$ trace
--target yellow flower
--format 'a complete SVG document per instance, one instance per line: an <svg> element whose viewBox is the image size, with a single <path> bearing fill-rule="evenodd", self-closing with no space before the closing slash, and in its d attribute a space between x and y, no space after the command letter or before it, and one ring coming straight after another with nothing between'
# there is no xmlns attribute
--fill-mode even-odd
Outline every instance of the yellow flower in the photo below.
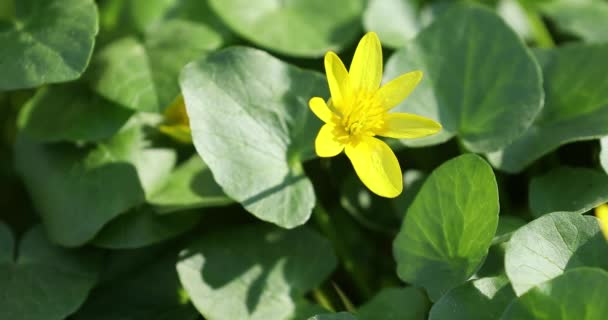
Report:
<svg viewBox="0 0 608 320"><path fill-rule="evenodd" d="M169 136L180 142L187 144L192 143L191 130L189 123L189 119L185 107L183 96L179 95L169 107L167 107L164 113L164 124L160 125L159 130Z"/></svg>
<svg viewBox="0 0 608 320"><path fill-rule="evenodd" d="M608 239L608 204L602 204L595 209L595 214L599 221L600 226L606 239Z"/></svg>
<svg viewBox="0 0 608 320"><path fill-rule="evenodd" d="M325 66L331 97L327 103L321 97L313 97L309 102L310 109L325 123L318 133L315 143L316 154L321 157L333 157L345 151L361 181L373 192L381 196L392 198L397 196L402 192L403 186L401 168L395 155L387 144L374 136L404 139L424 137L439 132L442 128L440 124L430 119L418 115L403 113L389 113L389 110L396 106L410 94L422 78L422 72L414 71L402 75L380 87L383 67L381 45L376 33L369 32L360 40L348 72L339 57L333 52L328 52L325 56Z"/></svg>

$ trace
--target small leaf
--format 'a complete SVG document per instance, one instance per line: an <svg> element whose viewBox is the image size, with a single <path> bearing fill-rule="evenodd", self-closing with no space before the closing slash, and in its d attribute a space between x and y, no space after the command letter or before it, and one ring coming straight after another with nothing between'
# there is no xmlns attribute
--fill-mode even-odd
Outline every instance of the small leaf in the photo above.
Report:
<svg viewBox="0 0 608 320"><path fill-rule="evenodd" d="M603 136L608 135L608 110L608 79L601 74L608 73L608 66L605 62L605 58L608 54L608 45L582 45L578 44L561 47L556 49L535 51L537 58L543 69L545 96L545 105L534 121L531 127L513 142L499 151L491 153L488 157L493 166L501 170L511 173L519 172L536 160L564 144L575 141L596 139Z"/></svg>
<svg viewBox="0 0 608 320"><path fill-rule="evenodd" d="M8 23L0 22L0 70L0 91L36 87L44 84L69 81L80 77L89 63L98 29L97 10L93 0L11 0L15 5L15 17Z"/></svg>
<svg viewBox="0 0 608 320"><path fill-rule="evenodd" d="M441 123L444 129L442 133L431 137L413 140L401 140L405 145L420 146L440 143L456 135L470 151L485 152L500 149L512 141L531 125L534 118L542 106L542 91L540 71L532 56L515 33L493 12L478 6L459 6L449 9L392 56L387 63L385 80L390 80L403 73L414 70L421 70L425 75L419 86L396 110L418 114L434 119Z"/></svg>
<svg viewBox="0 0 608 320"><path fill-rule="evenodd" d="M194 144L199 154L211 170L216 181L229 197L236 200L257 217L286 228L292 228L306 222L316 201L311 183L304 173L301 162L314 156L313 142L321 122L308 109L307 103L311 96L327 96L325 80L319 73L301 70L286 64L262 51L240 47L234 47L210 55L186 66L182 73L180 81L191 125Z"/></svg>
<svg viewBox="0 0 608 320"><path fill-rule="evenodd" d="M18 249L13 247L14 240L8 228L0 221L0 246L4 250L0 250L0 319L23 320L62 320L75 311L85 300L89 292L97 282L101 253L93 250L69 250L51 244L45 236L44 231L40 226L35 227L27 232L21 240Z"/></svg>
<svg viewBox="0 0 608 320"><path fill-rule="evenodd" d="M436 300L452 288L464 283L479 267L486 256L497 227L499 206L497 184L491 168L484 160L474 154L466 154L453 159L438 167L427 179L408 210L403 225L393 244L393 249L397 264L398 275L403 280L426 288L432 300Z"/></svg>
<svg viewBox="0 0 608 320"><path fill-rule="evenodd" d="M547 213L560 211L565 212L584 213L607 201L608 203L608 177L604 172L586 168L559 167L542 176L533 178L531 181L529 189L529 200L532 213L537 217Z"/></svg>
<svg viewBox="0 0 608 320"><path fill-rule="evenodd" d="M290 319L303 295L320 284L335 267L336 261L329 243L314 232L306 228L300 228L288 231L266 225L255 225L219 230L202 236L181 253L177 268L181 282L196 307L206 319L271 319L275 320Z"/></svg>
<svg viewBox="0 0 608 320"><path fill-rule="evenodd" d="M569 320L573 319L582 320L595 320L605 318L608 313L608 304L605 303L605 299L608 294L608 272L595 268L577 268L562 275L550 281L545 282L534 288L515 300L510 305L500 319L505 320Z"/></svg>
<svg viewBox="0 0 608 320"><path fill-rule="evenodd" d="M484 278L469 281L462 285L451 290L438 301L433 306L430 313L429 320L439 320L443 319L466 320L472 319L479 320L491 320L498 319L510 302L515 298L515 294L509 283L508 279L504 276Z"/></svg>
<svg viewBox="0 0 608 320"><path fill-rule="evenodd" d="M301 57L319 57L329 50L338 51L355 40L360 31L360 20L364 5L364 1L358 0L297 0L274 2L268 2L233 0L210 0L210 5L226 24L243 37L262 47L268 48L283 54Z"/></svg>
<svg viewBox="0 0 608 320"><path fill-rule="evenodd" d="M564 213L558 212L545 215L531 222L517 230L512 236L507 247L505 258L505 270L517 295L521 295L531 288L555 277L561 275L564 271L583 266L589 266L608 267L608 246L600 231L597 219L591 216L584 216L574 213Z"/></svg>

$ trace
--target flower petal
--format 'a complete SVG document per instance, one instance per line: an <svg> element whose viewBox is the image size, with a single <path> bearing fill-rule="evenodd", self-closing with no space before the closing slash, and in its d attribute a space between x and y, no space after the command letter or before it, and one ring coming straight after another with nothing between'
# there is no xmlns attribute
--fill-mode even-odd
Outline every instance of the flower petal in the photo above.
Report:
<svg viewBox="0 0 608 320"><path fill-rule="evenodd" d="M442 127L439 123L431 119L419 115L404 113L390 113L385 116L384 127L379 131L375 133L381 136L402 139L406 139L419 138L435 134L441 131Z"/></svg>
<svg viewBox="0 0 608 320"><path fill-rule="evenodd" d="M333 103L336 108L341 111L346 105L345 101L350 93L349 75L343 63L335 53L330 51L325 56L324 63L330 91Z"/></svg>
<svg viewBox="0 0 608 320"><path fill-rule="evenodd" d="M319 157L332 157L338 155L344 148L344 144L343 144L335 139L334 131L335 127L329 124L324 124L321 128L315 140L315 148L316 152Z"/></svg>
<svg viewBox="0 0 608 320"><path fill-rule="evenodd" d="M412 72L406 73L392 80L380 88L376 93L376 97L385 110L389 110L396 106L408 97L422 79L423 73L420 71L414 71Z"/></svg>
<svg viewBox="0 0 608 320"><path fill-rule="evenodd" d="M309 106L310 108L317 117L323 121L323 122L328 123L331 121L333 114L332 112L326 103L322 98L318 97L314 97L309 100Z"/></svg>
<svg viewBox="0 0 608 320"><path fill-rule="evenodd" d="M595 214L598 219L599 219L599 223L602 231L606 239L608 239L608 204L602 204L595 209Z"/></svg>
<svg viewBox="0 0 608 320"><path fill-rule="evenodd" d="M353 90L361 90L369 92L373 92L379 88L382 77L382 54L381 45L378 36L373 32L368 32L360 41L356 50L349 70L350 84Z"/></svg>
<svg viewBox="0 0 608 320"><path fill-rule="evenodd" d="M376 194L388 198L393 198L399 195L403 189L402 175L399 163L395 155L388 145L379 139L371 137L363 137L359 143L355 145L351 144L347 145L345 151L353 166L357 174L366 187Z"/></svg>

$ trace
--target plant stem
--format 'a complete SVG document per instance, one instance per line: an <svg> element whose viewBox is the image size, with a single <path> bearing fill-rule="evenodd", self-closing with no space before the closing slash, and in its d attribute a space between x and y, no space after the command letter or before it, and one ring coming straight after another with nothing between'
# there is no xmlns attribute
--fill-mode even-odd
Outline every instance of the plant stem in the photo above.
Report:
<svg viewBox="0 0 608 320"><path fill-rule="evenodd" d="M555 43L546 25L542 19L539 13L532 8L524 7L526 14L529 23L532 28L533 35L538 47L543 48L551 48L555 47Z"/></svg>
<svg viewBox="0 0 608 320"><path fill-rule="evenodd" d="M315 301L316 302L322 307L332 312L335 312L336 310L332 304L330 300L326 295L321 288L314 288L312 292L313 297Z"/></svg>

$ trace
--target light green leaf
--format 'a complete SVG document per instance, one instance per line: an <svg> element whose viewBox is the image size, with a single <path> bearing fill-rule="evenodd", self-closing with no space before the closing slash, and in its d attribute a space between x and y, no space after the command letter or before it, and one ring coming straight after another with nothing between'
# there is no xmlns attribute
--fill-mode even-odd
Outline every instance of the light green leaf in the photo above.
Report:
<svg viewBox="0 0 608 320"><path fill-rule="evenodd" d="M266 225L254 225L220 230L202 236L181 253L177 268L181 282L196 307L206 319L271 319L276 320L289 319L296 310L296 305L305 293L319 285L335 267L336 261L329 243L314 232L304 227L288 231Z"/></svg>
<svg viewBox="0 0 608 320"><path fill-rule="evenodd" d="M133 38L124 38L111 43L100 51L93 60L90 73L86 74L93 89L101 95L127 108L140 111L153 112L159 112L171 104L179 94L178 76L183 66L188 62L199 56L204 52L218 48L223 42L221 36L206 26L185 20L174 20L151 27L145 36L145 41L141 42Z"/></svg>
<svg viewBox="0 0 608 320"><path fill-rule="evenodd" d="M199 154L211 170L216 181L229 197L239 202L250 212L261 219L289 229L307 222L316 201L311 182L305 175L300 162L314 156L313 142L321 123L308 108L308 100L314 96L328 96L325 81L319 73L301 70L286 64L262 51L234 46L187 65L182 73L180 82L191 125L194 144Z"/></svg>
<svg viewBox="0 0 608 320"><path fill-rule="evenodd" d="M85 86L75 83L51 86L39 90L22 110L19 116L19 125L25 134L39 142L76 141L97 141L111 137L125 124L132 114L132 111L123 108L93 93Z"/></svg>
<svg viewBox="0 0 608 320"><path fill-rule="evenodd" d="M554 49L535 52L544 74L545 103L544 107L530 128L510 145L499 151L489 154L489 160L496 168L512 173L518 172L542 156L556 149L561 145L575 141L595 139L602 136L608 135L608 110L608 79L601 74L608 73L608 66L605 62L605 58L608 54L608 45L570 45Z"/></svg>
<svg viewBox="0 0 608 320"><path fill-rule="evenodd" d="M600 231L597 219L591 216L583 216L579 214L558 212L545 215L533 221L516 231L512 236L505 254L505 270L517 295L521 295L531 288L555 277L561 275L564 271L583 266L596 266L608 268L608 246Z"/></svg>
<svg viewBox="0 0 608 320"><path fill-rule="evenodd" d="M593 268L578 268L537 286L518 298L510 305L500 319L505 320L595 320L605 318L608 313L608 304L604 303L608 292L608 273L604 270Z"/></svg>
<svg viewBox="0 0 608 320"><path fill-rule="evenodd" d="M492 11L476 6L457 6L442 15L403 48L397 51L389 60L386 67L385 79L390 80L403 73L415 70L422 70L425 76L415 91L395 110L423 115L439 121L444 127L443 133L427 138L401 141L407 145L417 146L440 143L456 135L470 151L483 152L496 150L507 145L529 127L542 105L541 73L533 58L517 35Z"/></svg>
<svg viewBox="0 0 608 320"><path fill-rule="evenodd" d="M387 320L425 320L430 307L430 303L423 292L416 288L411 287L405 288L387 288L382 290L368 302L359 308L357 315L358 320L374 320L378 319Z"/></svg>
<svg viewBox="0 0 608 320"><path fill-rule="evenodd" d="M397 273L402 280L426 288L432 300L436 300L452 288L464 283L479 267L486 256L497 227L499 206L497 184L491 168L484 160L474 154L466 154L448 161L435 170L427 179L408 210L403 225L393 244L393 250L397 263Z"/></svg>
<svg viewBox="0 0 608 320"><path fill-rule="evenodd" d="M192 320L199 319L199 314L189 302L187 297L180 285L175 266L177 255L175 248L165 247L159 248L155 247L137 250L127 250L113 251L107 255L106 262L105 274L118 270L121 271L94 289L86 303L69 319L80 320Z"/></svg>
<svg viewBox="0 0 608 320"><path fill-rule="evenodd" d="M301 57L319 57L329 50L338 51L353 42L360 32L360 21L365 1L359 0L334 0L330 1L320 0L262 1L234 0L210 0L210 5L229 27L243 37L259 46L271 49L282 54Z"/></svg>
<svg viewBox="0 0 608 320"><path fill-rule="evenodd" d="M0 21L0 69L0 91L24 88L32 88L43 84L69 81L81 76L88 64L93 48L98 29L97 12L95 4L92 0L11 0L7 2L14 2L14 15L9 22Z"/></svg>
<svg viewBox="0 0 608 320"><path fill-rule="evenodd" d="M93 244L99 247L111 249L131 249L146 246L167 240L177 236L195 227L200 219L200 213L189 211L175 212L169 215L159 215L150 206L143 206L121 215L106 225L97 235L93 241Z"/></svg>
<svg viewBox="0 0 608 320"><path fill-rule="evenodd" d="M18 249L12 246L15 242L8 228L0 222L0 246L4 249L0 251L0 319L23 320L62 320L75 311L85 300L89 292L97 281L99 270L98 266L101 261L100 252L93 250L69 250L51 244L44 234L44 230L39 226L35 227L27 232L21 240Z"/></svg>
<svg viewBox="0 0 608 320"><path fill-rule="evenodd" d="M173 150L148 148L140 127L133 125L106 141L94 146L76 146L65 144L38 144L21 135L16 144L16 160L17 170L23 178L35 206L41 215L42 221L50 237L53 241L65 246L79 246L92 239L104 225L125 211L143 203L146 195L153 191L160 181L164 181L170 172L175 161L175 154Z"/></svg>
<svg viewBox="0 0 608 320"><path fill-rule="evenodd" d="M419 32L422 26L419 17L420 5L418 0L370 0L364 13L363 18L363 23L366 30L376 32L384 45L397 48L402 47Z"/></svg>
<svg viewBox="0 0 608 320"><path fill-rule="evenodd" d="M583 213L588 211L603 203L608 201L608 176L603 172L591 169L585 168L559 167L542 176L532 178L529 189L529 201L532 212L537 217L547 213L560 211L565 212Z"/></svg>
<svg viewBox="0 0 608 320"><path fill-rule="evenodd" d="M148 198L148 202L154 206L159 213L169 213L178 210L192 208L198 208L227 205L233 201L226 196L214 180L210 170L198 155L194 155L188 160L176 168L164 183L162 187L158 189Z"/></svg>
<svg viewBox="0 0 608 320"><path fill-rule="evenodd" d="M429 320L453 319L454 320L493 320L498 319L510 302L515 298L515 294L509 283L508 279L504 276L498 276L468 281L464 284L451 290L433 305L429 316Z"/></svg>
<svg viewBox="0 0 608 320"><path fill-rule="evenodd" d="M358 320L355 316L350 313L346 312L342 312L338 313L330 314L325 314L317 315L308 319L309 320Z"/></svg>
<svg viewBox="0 0 608 320"><path fill-rule="evenodd" d="M600 159L601 165L605 172L608 173L608 137L604 138L603 137L600 141L601 146Z"/></svg>

